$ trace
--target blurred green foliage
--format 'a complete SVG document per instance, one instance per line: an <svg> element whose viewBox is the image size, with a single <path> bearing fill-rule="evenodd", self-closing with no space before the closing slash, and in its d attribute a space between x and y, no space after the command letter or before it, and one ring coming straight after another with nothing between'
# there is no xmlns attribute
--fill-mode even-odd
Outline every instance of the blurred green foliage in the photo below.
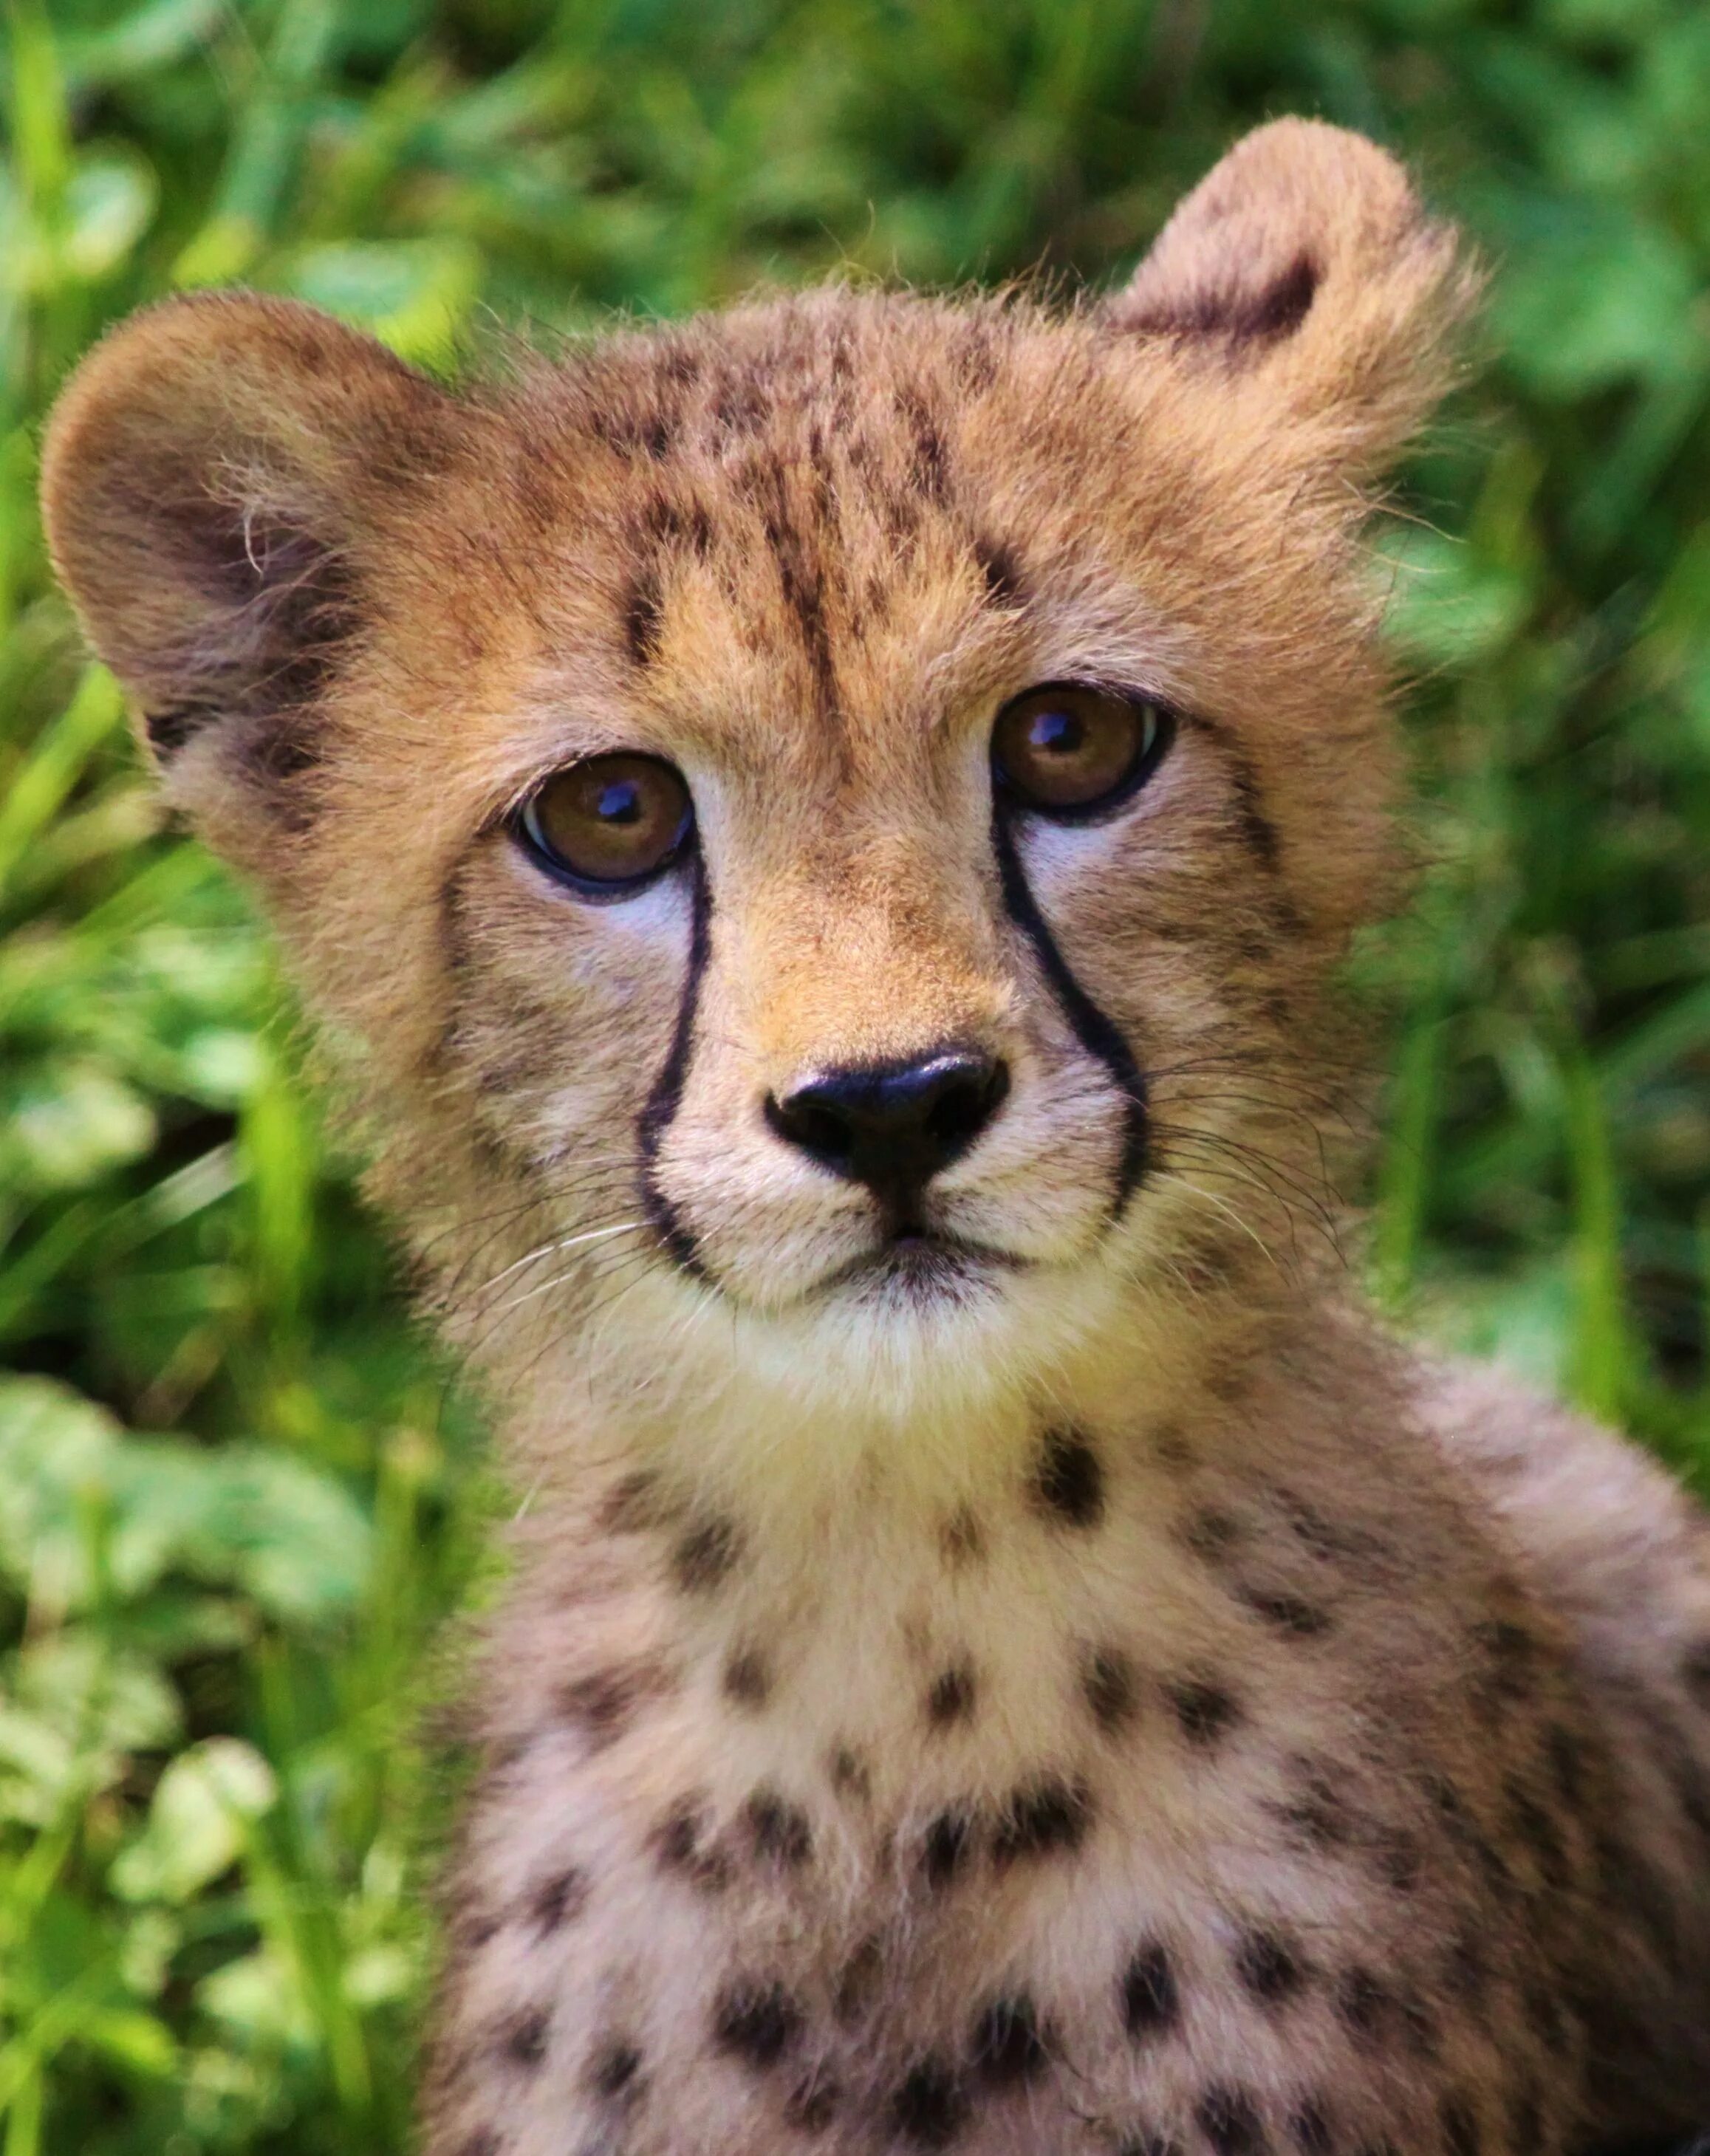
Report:
<svg viewBox="0 0 1710 2156"><path fill-rule="evenodd" d="M411 1740L443 1615L476 1589L489 1493L464 1411L407 1318L295 1070L292 1019L247 903L195 846L157 828L107 678L85 667L44 563L32 494L40 418L69 365L108 321L171 288L239 279L316 300L440 368L490 320L578 329L616 309L670 313L845 268L941 284L1045 267L1097 280L1121 271L1235 131L1277 110L1316 111L1401 146L1487 250L1492 361L1418 460L1379 543L1410 665L1429 870L1420 907L1367 957L1399 1014L1372 1258L1379 1292L1448 1338L1503 1352L1710 1477L1705 1348L1710 1027L1710 13L1694 0L12 0L0 25L0 2156L273 2149L383 2156L407 2140L410 2034L430 1944L420 1861L445 1813L445 1791Z"/></svg>

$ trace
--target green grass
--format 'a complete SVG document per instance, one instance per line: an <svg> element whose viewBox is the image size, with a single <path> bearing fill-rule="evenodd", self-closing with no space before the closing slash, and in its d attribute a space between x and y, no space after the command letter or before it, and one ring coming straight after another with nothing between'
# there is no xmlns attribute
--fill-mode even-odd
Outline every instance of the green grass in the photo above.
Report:
<svg viewBox="0 0 1710 2156"><path fill-rule="evenodd" d="M438 1689L444 1615L480 1594L488 1486L472 1414L416 1335L299 1077L295 1023L246 901L194 845L158 829L109 682L85 667L44 566L32 497L40 419L69 365L109 320L185 284L241 279L334 307L439 368L492 321L578 328L616 308L668 313L843 268L944 283L1044 266L1096 280L1119 272L1237 127L1279 110L1319 111L1405 148L1492 259L1491 362L1415 465L1379 551L1394 567L1395 638L1420 683L1412 706L1428 871L1420 906L1363 962L1396 1014L1372 1265L1381 1293L1443 1337L1506 1353L1710 1478L1706 1284L1710 1235L1710 14L1689 0L14 0L0 18L0 2156L254 2149L383 2156L407 2142L412 2036L431 1938L424 1878L448 1814L447 1772L410 1735Z"/></svg>

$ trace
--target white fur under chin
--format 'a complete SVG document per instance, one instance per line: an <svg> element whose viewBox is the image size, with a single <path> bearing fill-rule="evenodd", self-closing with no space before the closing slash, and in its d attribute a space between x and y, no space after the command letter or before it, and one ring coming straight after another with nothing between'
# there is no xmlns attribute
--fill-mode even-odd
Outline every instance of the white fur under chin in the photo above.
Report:
<svg viewBox="0 0 1710 2156"><path fill-rule="evenodd" d="M1118 1268L1101 1255L1070 1265L1019 1271L977 1269L946 1290L915 1294L898 1282L848 1284L782 1312L757 1312L660 1260L632 1282L609 1311L540 1351L513 1426L543 1469L578 1449L579 1424L597 1447L611 1441L771 1514L834 1501L840 1485L880 1468L924 1496L961 1497L1009 1473L1044 1419L1068 1417L1115 1388L1157 1387L1160 1412L1180 1378L1179 1322L1148 1323Z"/></svg>

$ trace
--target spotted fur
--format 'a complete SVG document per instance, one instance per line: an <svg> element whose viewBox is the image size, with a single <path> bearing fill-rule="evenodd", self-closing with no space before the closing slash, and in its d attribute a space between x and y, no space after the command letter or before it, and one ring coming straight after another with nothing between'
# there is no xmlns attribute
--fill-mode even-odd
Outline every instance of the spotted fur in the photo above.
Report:
<svg viewBox="0 0 1710 2156"><path fill-rule="evenodd" d="M44 495L54 555L96 648L126 684L168 795L261 889L367 1122L376 1194L409 1235L429 1304L487 1384L527 1507L474 1708L489 1763L465 1825L424 2115L429 2156L849 2156L943 2148L1011 2156L1553 2156L1687 2126L1710 2086L1710 1578L1704 1522L1657 1471L1602 1430L1389 1340L1352 1293L1325 1158L1359 1053L1334 992L1350 933L1394 892L1393 749L1359 531L1372 483L1438 394L1471 280L1392 161L1352 136L1288 121L1244 141L1183 206L1123 293L1071 309L832 290L609 336L456 396L310 310L243 295L181 299L121 328L80 370L47 440ZM891 1254L872 1198L780 1138L766 1101L828 1067L890 1067L953 1043L1005 1063L1002 1109L929 1187L930 1265ZM517 806L554 770L618 747L671 760L694 794L699 842L680 865L622 903L588 903L544 876L516 839ZM1116 814L1054 826L992 789L993 715L1030 685L1067 680L1148 697L1178 716L1157 774Z"/></svg>

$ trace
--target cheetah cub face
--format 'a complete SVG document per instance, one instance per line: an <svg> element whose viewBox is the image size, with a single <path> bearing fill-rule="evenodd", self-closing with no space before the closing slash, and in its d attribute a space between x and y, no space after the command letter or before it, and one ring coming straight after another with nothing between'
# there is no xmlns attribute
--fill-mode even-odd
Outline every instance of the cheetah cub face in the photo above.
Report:
<svg viewBox="0 0 1710 2156"><path fill-rule="evenodd" d="M1309 1233L1325 1194L1318 1133L1341 1069L1326 977L1388 881L1382 681L1353 542L1369 479L1438 393L1442 326L1467 280L1387 157L1327 127L1285 121L1247 140L1183 207L1124 293L1062 315L1011 299L961 304L834 290L611 338L457 398L352 331L294 305L235 295L177 300L124 327L90 359L61 405L47 450L46 500L54 553L97 649L130 688L172 798L261 885L372 1116L382 1196L408 1221L467 1344L501 1365L564 1356L597 1380L716 1395L736 1368L828 1403L900 1401L914 1417L1027 1386L1121 1322L1178 1327L1206 1279Z"/></svg>

